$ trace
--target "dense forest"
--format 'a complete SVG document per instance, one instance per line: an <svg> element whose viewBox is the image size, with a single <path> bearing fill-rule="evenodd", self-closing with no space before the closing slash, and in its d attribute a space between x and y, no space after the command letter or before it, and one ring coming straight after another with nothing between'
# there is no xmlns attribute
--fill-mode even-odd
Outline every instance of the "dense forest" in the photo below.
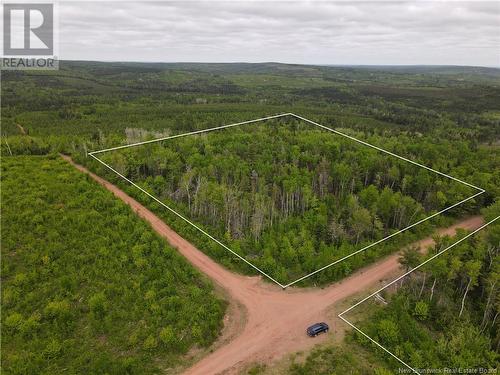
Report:
<svg viewBox="0 0 500 375"><path fill-rule="evenodd" d="M281 64L146 64L61 61L59 71L36 72L6 71L2 72L2 136L20 135L19 125L41 145L69 152L86 148L98 149L102 146L125 142L127 128L133 134L150 134L180 132L251 119L275 113L293 112L315 120L327 126L356 129L370 134L384 132L394 135L409 133L414 135L439 134L444 139L494 144L500 137L498 103L500 99L500 74L498 69L457 67L349 67L305 66ZM227 86L238 88L228 90Z"/></svg>
<svg viewBox="0 0 500 375"><path fill-rule="evenodd" d="M294 119L286 118L279 120L269 120L262 124L250 124L214 132L168 140L159 144L148 144L97 155L125 176L168 203L173 203L184 215L198 223L202 223L216 238L223 239L234 249L282 283L290 282L327 264L470 196L478 191L460 183L350 140ZM441 158L433 148L424 151L434 167L466 179L473 173L473 167L460 160L468 151L458 152L454 158ZM482 198L478 198L453 211L456 216L470 213ZM342 270L330 276L318 276L323 280L341 277L353 265L349 259ZM491 174L482 181L489 186ZM477 156L468 153L470 160L478 160ZM422 234L427 227L417 228Z"/></svg>
<svg viewBox="0 0 500 375"><path fill-rule="evenodd" d="M177 366L189 349L208 346L220 332L225 306L204 279L120 202L59 159L58 153L64 153L116 184L160 216L180 234L227 267L246 273L255 273L235 257L85 155L91 151L277 114L292 112L485 189L487 193L318 275L303 285L322 284L343 278L354 270L442 226L491 206L485 217L498 216L500 189L500 69L471 67L392 67L304 66L288 64L163 64L62 61L58 71L2 71L2 126L1 130L2 180L2 371L8 373L153 373ZM102 154L104 160L282 282L292 280L474 194L473 189L299 121L283 119ZM375 312L359 325L414 367L471 366L498 367L498 223L415 273L384 295L389 305L368 304ZM401 366L362 338L352 334L342 346L316 349L303 363L296 363L287 371L293 374L371 374L386 375ZM411 268L424 257L409 249L401 262ZM444 237L430 254L454 240Z"/></svg>
<svg viewBox="0 0 500 375"><path fill-rule="evenodd" d="M122 202L59 158L21 156L2 158L2 373L9 374L125 374L158 373L159 369L179 365L180 358L191 348L209 346L219 334L226 304L215 296L210 284L143 222Z"/></svg>

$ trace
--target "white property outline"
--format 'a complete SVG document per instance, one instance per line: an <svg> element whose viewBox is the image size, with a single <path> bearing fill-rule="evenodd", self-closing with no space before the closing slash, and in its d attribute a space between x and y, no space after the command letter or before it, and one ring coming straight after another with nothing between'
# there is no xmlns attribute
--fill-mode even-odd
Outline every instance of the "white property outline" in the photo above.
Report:
<svg viewBox="0 0 500 375"><path fill-rule="evenodd" d="M498 216L465 236L444 249L440 251L417 266L406 272L389 283L356 303L338 315L338 317L377 346L415 373L420 375L420 373L383 346L358 328L342 316L372 297L375 296L383 290L397 282L436 258L455 246L472 236L497 220L500 216Z"/></svg>
<svg viewBox="0 0 500 375"><path fill-rule="evenodd" d="M192 226L209 238L227 250L266 277L284 289L320 272L353 256L414 227L430 219L464 203L484 193L485 190L469 183L439 171L376 146L313 121L293 113L284 113L260 118L226 125L159 138L90 152L87 154L90 156L161 205ZM428 170L477 190L478 192L465 199L431 215L385 237L360 249L353 252L287 284L282 284L253 264L185 217L170 207L138 185L114 169L95 155L116 150L173 139L191 135L206 133L212 131L224 129L252 123L260 122L272 119L280 118L290 116L321 128L392 156L420 167Z"/></svg>

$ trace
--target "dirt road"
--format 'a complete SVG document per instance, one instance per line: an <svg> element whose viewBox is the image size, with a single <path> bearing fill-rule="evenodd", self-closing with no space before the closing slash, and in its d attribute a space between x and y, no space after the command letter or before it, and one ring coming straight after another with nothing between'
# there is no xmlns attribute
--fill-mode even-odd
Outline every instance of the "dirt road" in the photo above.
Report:
<svg viewBox="0 0 500 375"><path fill-rule="evenodd" d="M305 334L305 328L312 323L327 320L326 312L330 306L350 296L368 289L399 270L398 255L392 255L358 271L346 279L322 289L306 289L290 288L283 290L279 287L265 282L258 276L248 277L233 273L224 268L192 245L167 226L161 219L117 187L82 167L73 163L69 157L63 157L77 168L90 176L130 206L141 217L150 223L153 229L163 237L197 268L226 290L233 304L238 303L246 309L246 324L233 324L234 327L243 327L240 333L229 335L235 339L221 346L187 370L185 374L197 374L204 375L224 373L235 373L244 366L254 362L263 362L268 363L289 353L308 349L326 339L325 335L312 339ZM484 223L481 217L471 217L449 228L437 231L442 235L453 235L458 227L470 230L476 229ZM430 237L415 244L424 247L434 244ZM340 324L339 320L329 323Z"/></svg>

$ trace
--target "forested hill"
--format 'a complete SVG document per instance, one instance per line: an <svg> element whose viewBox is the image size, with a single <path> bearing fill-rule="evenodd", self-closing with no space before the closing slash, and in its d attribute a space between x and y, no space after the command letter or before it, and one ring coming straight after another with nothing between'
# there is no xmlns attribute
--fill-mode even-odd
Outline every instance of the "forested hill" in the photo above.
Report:
<svg viewBox="0 0 500 375"><path fill-rule="evenodd" d="M448 219L477 213L481 206L488 205L499 195L500 177L499 145L500 135L500 69L471 67L385 67L317 66L270 63L257 64L133 63L115 63L64 61L59 71L2 72L2 155L65 152L97 171L85 155L89 151L281 113L295 113L484 188L487 193L448 213ZM243 129L212 135L208 140L196 139L170 144L168 148L149 147L150 154L123 154L121 160L112 160L125 172L196 220L267 270L276 272L284 279L318 268L334 258L351 252L353 247L369 243L469 196L472 191L360 148L321 134L310 133L311 127L295 133L270 133L264 130L251 136ZM368 252L343 268L323 274L324 281L340 278L374 257ZM196 242L205 251L229 264L233 262L210 244ZM168 222L195 243L200 236L187 234L186 229L169 216ZM377 249L377 257L392 249ZM447 224L434 220L432 225ZM423 225L419 230L431 230Z"/></svg>
<svg viewBox="0 0 500 375"><path fill-rule="evenodd" d="M62 61L60 71L2 72L3 135L19 134L15 122L21 123L31 135L82 134L96 138L101 134L118 132L122 137L125 127L142 128L154 131L166 129L183 130L251 118L251 116L290 111L293 106L295 112L311 116L328 124L366 129L388 129L392 131L427 132L439 131L447 137L461 135L476 138L482 142L493 142L499 138L500 69L472 67L381 67L309 66L272 63L254 64L136 63L114 63Z"/></svg>

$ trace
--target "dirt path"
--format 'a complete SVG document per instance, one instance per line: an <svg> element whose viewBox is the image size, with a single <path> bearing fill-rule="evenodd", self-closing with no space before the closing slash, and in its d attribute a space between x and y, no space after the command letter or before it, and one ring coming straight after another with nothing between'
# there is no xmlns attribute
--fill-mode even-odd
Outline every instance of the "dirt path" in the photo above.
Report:
<svg viewBox="0 0 500 375"><path fill-rule="evenodd" d="M280 287L266 283L258 276L249 277L233 273L221 266L176 233L154 214L117 187L82 167L73 163L70 158L62 156L81 171L86 173L130 206L141 217L150 223L153 229L163 237L197 268L226 290L229 297L243 306L246 311L246 324L232 324L240 330L239 334L232 333L230 342L221 346L187 370L185 374L196 374L205 375L222 373L226 374L235 373L244 366L254 362L270 362L278 359L289 353L308 349L326 339L326 335L311 339L305 333L305 328L312 323L327 320L327 311L329 306L357 293L362 292L376 285L399 270L398 254L392 255L358 271L346 279L322 289L307 289L289 288L284 291ZM481 217L471 217L449 228L438 230L440 235L454 235L457 228L472 230L482 225L483 221ZM424 247L434 244L432 238L427 238L415 244ZM340 324L340 320L336 320L330 324Z"/></svg>

